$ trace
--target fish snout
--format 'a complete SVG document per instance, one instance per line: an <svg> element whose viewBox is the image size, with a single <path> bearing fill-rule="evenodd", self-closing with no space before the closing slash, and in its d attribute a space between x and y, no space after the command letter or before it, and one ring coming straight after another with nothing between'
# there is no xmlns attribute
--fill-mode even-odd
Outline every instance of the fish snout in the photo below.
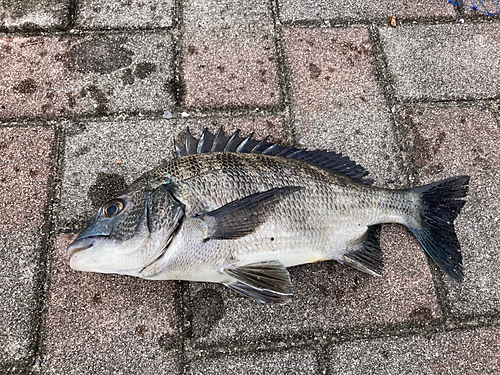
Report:
<svg viewBox="0 0 500 375"><path fill-rule="evenodd" d="M67 250L67 254L71 256L72 256L81 251L91 248L94 244L94 239L92 238L80 238L82 239L77 239L68 246Z"/></svg>

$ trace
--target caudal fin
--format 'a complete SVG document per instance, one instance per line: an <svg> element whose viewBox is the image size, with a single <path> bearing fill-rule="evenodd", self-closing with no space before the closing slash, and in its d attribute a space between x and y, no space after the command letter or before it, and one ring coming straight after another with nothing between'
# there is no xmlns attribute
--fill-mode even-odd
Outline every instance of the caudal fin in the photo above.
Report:
<svg viewBox="0 0 500 375"><path fill-rule="evenodd" d="M458 241L453 223L465 203L463 199L467 194L468 190L469 176L458 176L423 186L411 189L410 190L420 195L422 204L421 215L421 227L408 227L417 238L425 250L443 271L458 282L463 280L462 261L462 256L460 252L460 245Z"/></svg>

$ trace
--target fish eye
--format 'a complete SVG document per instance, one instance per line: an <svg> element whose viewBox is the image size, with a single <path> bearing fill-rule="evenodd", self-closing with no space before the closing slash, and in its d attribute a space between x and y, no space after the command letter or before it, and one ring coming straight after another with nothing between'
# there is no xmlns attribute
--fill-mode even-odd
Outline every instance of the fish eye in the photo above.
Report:
<svg viewBox="0 0 500 375"><path fill-rule="evenodd" d="M115 199L103 205L103 210L102 210L106 217L110 218L111 217L115 216L120 213L123 209L124 205L122 200Z"/></svg>

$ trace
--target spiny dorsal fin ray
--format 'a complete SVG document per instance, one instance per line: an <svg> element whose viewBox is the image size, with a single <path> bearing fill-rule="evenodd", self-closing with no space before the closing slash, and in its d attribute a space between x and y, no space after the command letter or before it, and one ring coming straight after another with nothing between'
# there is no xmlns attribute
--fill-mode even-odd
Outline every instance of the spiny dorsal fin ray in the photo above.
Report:
<svg viewBox="0 0 500 375"><path fill-rule="evenodd" d="M253 133L244 138L239 135L240 131L239 129L230 136L225 135L222 126L217 133L213 135L206 127L199 139L195 138L187 128L184 145L175 141L175 156L180 157L193 154L211 152L227 152L254 153L300 160L326 168L332 171L343 175L365 184L372 184L373 180L365 177L369 174L364 168L340 153L330 152L323 150L316 150L310 151L292 146L283 146L276 143L267 142L267 137L262 140L252 140Z"/></svg>

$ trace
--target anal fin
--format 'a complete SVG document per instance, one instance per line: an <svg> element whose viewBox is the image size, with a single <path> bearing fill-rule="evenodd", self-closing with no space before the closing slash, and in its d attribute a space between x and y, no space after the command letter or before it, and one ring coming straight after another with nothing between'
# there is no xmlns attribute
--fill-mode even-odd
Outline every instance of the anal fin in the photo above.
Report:
<svg viewBox="0 0 500 375"><path fill-rule="evenodd" d="M375 225L373 226L369 226L368 229L358 243L352 247L352 250L341 256L339 260L340 262L348 265L358 270L374 276L381 276L380 272L383 267L382 253L380 246L380 237L381 225Z"/></svg>
<svg viewBox="0 0 500 375"><path fill-rule="evenodd" d="M292 286L289 274L284 265L278 261L266 261L239 266L233 266L223 269L223 272L237 280L236 282L225 284L229 287L247 296L258 300L263 303L269 302L283 304L289 301L292 294Z"/></svg>

